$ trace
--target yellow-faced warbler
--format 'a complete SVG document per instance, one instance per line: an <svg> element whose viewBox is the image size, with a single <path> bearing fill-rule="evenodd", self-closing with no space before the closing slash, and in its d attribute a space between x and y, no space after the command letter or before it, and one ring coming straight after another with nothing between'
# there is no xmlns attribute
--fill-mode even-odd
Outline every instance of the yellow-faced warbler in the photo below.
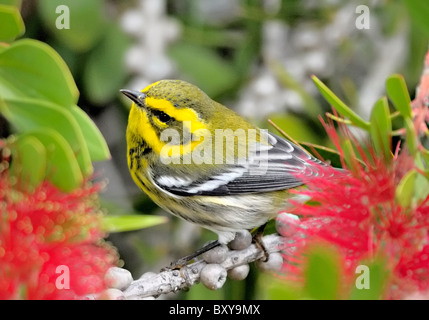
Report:
<svg viewBox="0 0 429 320"><path fill-rule="evenodd" d="M238 231L247 230L263 225L285 206L288 196L288 189L302 185L297 175L317 175L317 165L321 162L293 143L286 139L255 127L231 110L209 98L205 93L195 86L181 80L161 80L150 85L141 91L121 90L121 92L133 101L129 116L126 138L128 149L128 164L131 175L137 185L157 204L166 211L217 233L221 244L229 243Z"/></svg>

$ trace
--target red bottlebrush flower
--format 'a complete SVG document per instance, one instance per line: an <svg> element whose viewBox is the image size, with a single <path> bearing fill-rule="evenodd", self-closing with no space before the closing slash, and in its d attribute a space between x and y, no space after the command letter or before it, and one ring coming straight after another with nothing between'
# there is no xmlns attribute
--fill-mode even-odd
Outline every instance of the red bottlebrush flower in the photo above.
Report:
<svg viewBox="0 0 429 320"><path fill-rule="evenodd" d="M424 291L429 289L429 198L413 207L402 208L395 198L397 185L403 176L413 168L413 158L404 152L389 164L383 159L376 157L374 152L369 152L373 154L365 159L366 168L357 162L353 167L353 171L342 171L329 167L319 167L320 176L311 178L300 177L306 185L306 189L294 190L296 194L306 197L312 201L302 202L295 201L293 209L287 211L301 217L297 233L287 241L293 243L292 257L286 256L285 272L292 274L292 278L299 278L305 249L314 242L324 241L338 248L342 256L346 275L353 276L357 266L364 260L369 261L377 257L384 257L391 275L390 276L385 298L400 298L417 290ZM334 142L338 142L338 137L331 127L326 128Z"/></svg>
<svg viewBox="0 0 429 320"><path fill-rule="evenodd" d="M98 293L105 289L104 275L108 268L115 265L117 258L115 250L102 241L103 234L100 230L101 215L96 205L96 193L100 190L98 185L86 185L70 193L62 192L48 182L44 182L32 193L28 193L14 189L6 173L2 173L0 177L0 299L72 299L81 298L88 294Z"/></svg>
<svg viewBox="0 0 429 320"><path fill-rule="evenodd" d="M429 122L429 50L426 54L423 72L421 77L419 86L416 93L416 98L411 102L412 109L414 116L414 126L419 135L424 136L428 132L427 122Z"/></svg>

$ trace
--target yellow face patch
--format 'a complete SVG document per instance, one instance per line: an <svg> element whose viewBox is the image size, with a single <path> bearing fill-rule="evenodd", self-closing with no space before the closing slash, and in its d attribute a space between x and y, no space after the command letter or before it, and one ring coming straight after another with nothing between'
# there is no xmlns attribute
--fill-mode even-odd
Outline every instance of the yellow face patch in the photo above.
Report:
<svg viewBox="0 0 429 320"><path fill-rule="evenodd" d="M182 123L184 127L191 133L195 133L198 129L206 129L206 125L199 118L197 113L193 110L189 108L178 109L169 101L162 99L158 99L150 97L146 97L145 102L147 108L159 110L164 112L176 120ZM157 131L154 128L149 120L147 111L143 108L137 107L134 103L130 112L129 123L130 129L134 131L145 140L155 153L160 154L162 149L167 145L167 142L161 141ZM183 155L193 151L194 148L199 144L205 140L203 138L199 141L190 141L185 144L186 145L168 146L172 148L168 153L169 155L176 154ZM167 129L168 125L162 122L155 116L152 119L155 124L160 128Z"/></svg>
<svg viewBox="0 0 429 320"><path fill-rule="evenodd" d="M187 123L191 123L192 127L188 128L192 134L195 130L206 128L204 123L200 120L197 113L193 109L189 108L183 108L179 109L174 106L170 101L164 99L160 99L151 97L146 97L145 101L147 106L150 108L162 111L169 115L169 116L174 118L178 121Z"/></svg>
<svg viewBox="0 0 429 320"><path fill-rule="evenodd" d="M142 92L146 92L152 87L158 84L160 81L156 81L158 82L155 82L151 84L150 84L142 90L140 91Z"/></svg>
<svg viewBox="0 0 429 320"><path fill-rule="evenodd" d="M160 121L158 117L154 116L152 116L152 121L160 128L168 128L168 124L161 121Z"/></svg>

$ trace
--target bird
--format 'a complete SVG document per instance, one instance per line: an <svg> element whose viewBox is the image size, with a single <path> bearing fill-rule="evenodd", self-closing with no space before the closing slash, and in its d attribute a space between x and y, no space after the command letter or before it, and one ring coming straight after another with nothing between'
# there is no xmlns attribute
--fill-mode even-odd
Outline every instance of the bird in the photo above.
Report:
<svg viewBox="0 0 429 320"><path fill-rule="evenodd" d="M313 156L292 141L255 126L232 110L212 99L198 87L185 81L168 79L155 82L140 91L124 89L119 90L132 101L126 132L128 167L134 182L160 207L173 215L212 231L219 235L216 243L227 244L233 240L237 232L254 229L263 226L286 206L291 196L289 190L304 185L300 178L320 175L320 167L326 164Z"/></svg>

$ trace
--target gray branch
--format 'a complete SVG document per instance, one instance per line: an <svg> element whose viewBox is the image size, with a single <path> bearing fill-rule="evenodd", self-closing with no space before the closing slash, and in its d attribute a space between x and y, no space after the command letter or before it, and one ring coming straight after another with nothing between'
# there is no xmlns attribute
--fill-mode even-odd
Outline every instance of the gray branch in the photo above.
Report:
<svg viewBox="0 0 429 320"><path fill-rule="evenodd" d="M133 281L124 291L124 295L125 299L139 299L151 297L156 297L160 295L189 288L200 281L201 270L209 264L203 260L199 260L183 267L179 270L169 270L158 273ZM227 258L219 265L226 270L232 269L259 260L264 256L264 252L253 243L250 246L242 250L229 250L227 253ZM269 254L279 252L284 244L284 238L278 235L273 234L263 237L263 243L266 249Z"/></svg>

